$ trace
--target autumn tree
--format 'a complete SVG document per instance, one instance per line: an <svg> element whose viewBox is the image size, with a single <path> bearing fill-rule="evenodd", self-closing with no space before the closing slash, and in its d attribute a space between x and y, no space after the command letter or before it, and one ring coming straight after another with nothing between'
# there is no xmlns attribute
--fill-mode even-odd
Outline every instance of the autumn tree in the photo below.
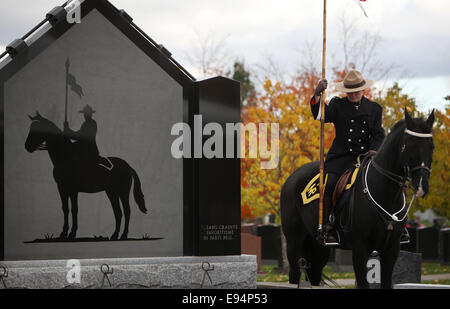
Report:
<svg viewBox="0 0 450 309"><path fill-rule="evenodd" d="M423 199L418 200L413 210L419 210L423 211L430 208L434 210L437 215L450 219L450 203L449 205L450 195L448 182L450 179L450 165L448 161L448 151L450 148L450 106L446 105L445 111L436 110L435 115L436 119L433 131L433 139L435 146L433 155L432 170L429 180L429 194Z"/></svg>
<svg viewBox="0 0 450 309"><path fill-rule="evenodd" d="M450 218L450 207L448 201L450 197L448 189L447 181L450 177L449 165L447 162L448 151L450 144L449 140L450 134L450 110L448 106L444 111L435 110L435 117L436 119L433 131L433 138L435 146L433 156L432 171L429 181L429 194L423 199L417 199L413 204L411 211L412 214L417 210L423 211L430 208L434 209L438 215L445 217ZM406 107L412 117L423 117L425 120L431 110L426 113L422 113L417 110L415 99L402 92L402 90L396 82L392 87L388 89L386 93L383 97L374 99L383 106L383 126L387 132L398 121L404 118L404 108ZM411 199L413 193L410 189L408 195Z"/></svg>

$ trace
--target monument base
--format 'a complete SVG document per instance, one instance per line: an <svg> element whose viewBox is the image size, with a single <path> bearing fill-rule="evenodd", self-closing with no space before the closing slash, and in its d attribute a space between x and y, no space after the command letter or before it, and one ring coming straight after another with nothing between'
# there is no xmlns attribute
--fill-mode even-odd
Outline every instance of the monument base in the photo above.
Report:
<svg viewBox="0 0 450 309"><path fill-rule="evenodd" d="M29 288L33 289L92 288L151 288L184 289L216 288L227 289L257 289L257 261L255 255L241 255L239 256L170 257L133 258L97 259L63 260L22 261L0 261L0 277L4 271L1 266L5 267L7 273L3 275L3 281L7 288Z"/></svg>

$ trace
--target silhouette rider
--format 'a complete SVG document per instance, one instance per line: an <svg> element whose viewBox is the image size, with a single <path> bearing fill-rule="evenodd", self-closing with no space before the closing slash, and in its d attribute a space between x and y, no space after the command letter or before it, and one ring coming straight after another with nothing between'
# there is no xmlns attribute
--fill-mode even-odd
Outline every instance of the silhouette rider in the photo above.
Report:
<svg viewBox="0 0 450 309"><path fill-rule="evenodd" d="M70 129L67 121L64 122L64 134L71 139L75 141L74 146L78 161L79 160L85 164L91 166L95 164L99 161L99 153L98 148L96 143L97 125L96 121L92 117L95 112L91 106L87 105L80 111L84 116L85 120L78 131L74 131Z"/></svg>

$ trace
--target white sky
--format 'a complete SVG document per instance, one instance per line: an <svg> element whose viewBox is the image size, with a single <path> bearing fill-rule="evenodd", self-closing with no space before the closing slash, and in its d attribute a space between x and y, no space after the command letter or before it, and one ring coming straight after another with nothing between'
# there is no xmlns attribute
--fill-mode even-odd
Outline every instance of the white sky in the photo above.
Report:
<svg viewBox="0 0 450 309"><path fill-rule="evenodd" d="M186 58L199 44L199 37L215 36L219 39L226 37L226 49L236 58L244 59L249 67L264 63L269 55L282 72L293 72L302 60L298 51L303 48L306 41L311 42L315 48L319 61L321 56L322 24L322 0L191 0L187 1L173 0L110 0L116 7L125 9L134 19L135 23L157 42L162 44L172 52L174 58L196 75ZM360 29L378 33L383 40L378 52L378 58L387 64L394 63L408 72L400 81L406 92L416 98L420 109L425 111L434 107L444 109L444 97L450 94L450 59L448 55L450 48L450 19L448 15L450 4L449 0L367 0L363 5L369 17L365 17L356 3L352 0L328 0L328 40L329 60L334 53L338 59L341 47L339 31L339 18L344 12ZM64 0L34 0L14 1L0 0L0 45L2 49L14 39L23 35L45 17L46 12L50 11L54 6L63 4Z"/></svg>

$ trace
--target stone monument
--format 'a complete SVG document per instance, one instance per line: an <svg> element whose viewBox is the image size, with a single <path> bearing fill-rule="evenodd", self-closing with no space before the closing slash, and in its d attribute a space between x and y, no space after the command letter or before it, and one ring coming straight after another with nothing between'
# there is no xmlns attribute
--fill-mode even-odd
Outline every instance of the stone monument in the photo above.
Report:
<svg viewBox="0 0 450 309"><path fill-rule="evenodd" d="M70 1L50 11L42 22L25 36L12 42L0 57L0 102L2 117L2 179L0 213L0 264L8 269L8 281L13 286L64 287L68 285L65 275L72 260L78 261L81 268L81 287L97 286L97 276L103 274L102 265L111 266L120 286L134 285L148 287L200 287L203 275L207 272L213 280L210 286L231 287L256 287L256 257L241 255L240 224L240 161L238 157L207 156L203 153L208 144L213 151L228 140L237 149L237 134L225 131L226 123L240 123L240 93L238 82L221 76L198 81L175 60L167 49L153 40L137 26L126 12L115 7L107 0ZM212 123L224 133L213 137L214 146L207 137L216 131L206 131L207 125ZM126 272L130 272L131 282L120 281ZM40 271L53 276L39 276L40 280L34 280Z"/></svg>

